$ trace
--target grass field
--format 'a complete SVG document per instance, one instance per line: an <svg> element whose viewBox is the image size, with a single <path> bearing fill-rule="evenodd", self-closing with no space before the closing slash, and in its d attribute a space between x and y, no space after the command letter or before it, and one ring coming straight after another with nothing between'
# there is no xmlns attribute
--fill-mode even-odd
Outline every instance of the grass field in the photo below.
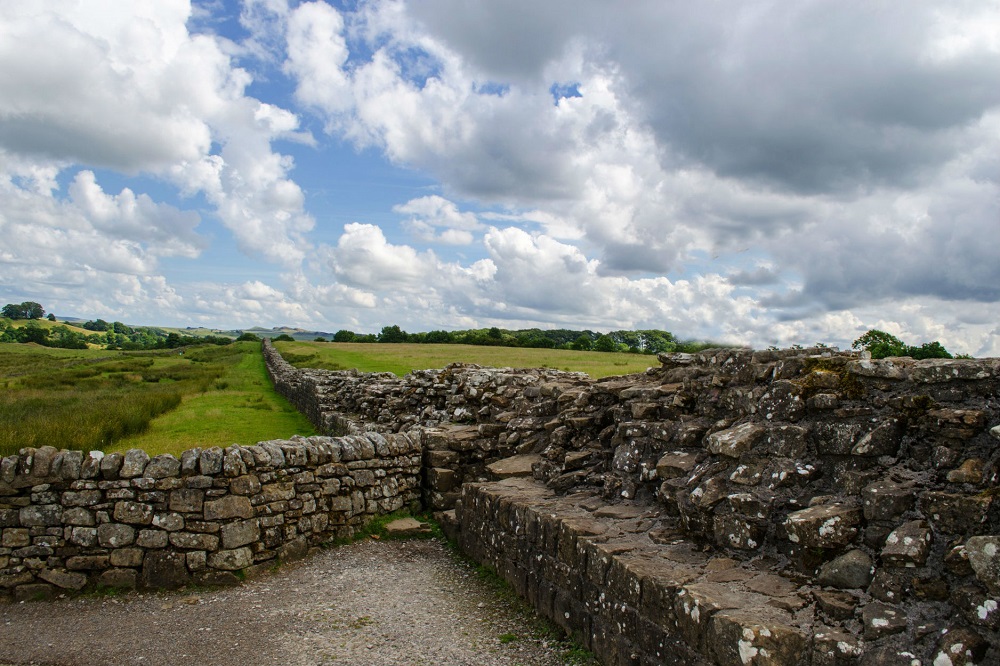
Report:
<svg viewBox="0 0 1000 666"><path fill-rule="evenodd" d="M620 353L442 344L330 343L300 342L279 342L274 345L289 362L296 366L336 370L355 368L367 372L391 372L400 376L417 369L442 368L452 362L463 362L495 367L536 368L543 367L588 373L594 379L608 376L643 372L649 367L660 367L654 356Z"/></svg>
<svg viewBox="0 0 1000 666"><path fill-rule="evenodd" d="M257 343L240 343L221 347L211 346L153 352L118 352L103 350L62 350L27 344L0 344L0 456L15 453L19 448L51 445L59 448L117 450L144 448L151 454L170 452L175 454L195 446L251 444L261 440L314 432L307 421L274 392L264 370L263 361Z"/></svg>

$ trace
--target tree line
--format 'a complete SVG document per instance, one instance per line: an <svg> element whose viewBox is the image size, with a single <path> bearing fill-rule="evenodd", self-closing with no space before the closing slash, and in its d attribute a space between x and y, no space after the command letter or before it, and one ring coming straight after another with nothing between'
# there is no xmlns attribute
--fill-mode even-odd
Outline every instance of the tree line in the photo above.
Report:
<svg viewBox="0 0 1000 666"><path fill-rule="evenodd" d="M451 331L439 330L409 334L397 325L390 325L382 328L379 334L361 334L348 330L338 330L332 338L332 342L445 344L561 349L648 354L677 351L694 352L717 345L707 342L681 341L668 331L650 329L633 331L623 330L601 333L589 330L553 329L530 329L510 330L497 327Z"/></svg>

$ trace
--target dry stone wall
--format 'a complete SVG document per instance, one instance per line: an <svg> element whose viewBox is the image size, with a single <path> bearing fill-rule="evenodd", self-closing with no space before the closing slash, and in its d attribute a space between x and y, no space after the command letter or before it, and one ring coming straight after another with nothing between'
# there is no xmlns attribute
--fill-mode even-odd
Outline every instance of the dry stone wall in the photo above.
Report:
<svg viewBox="0 0 1000 666"><path fill-rule="evenodd" d="M190 584L230 584L261 569L304 556L310 549L334 538L349 536L359 524L419 500L420 441L404 435L368 433L359 436L294 438L288 441L267 441L253 446L186 450L179 460L170 454L151 458L142 450L108 454L59 451L52 447L25 450L0 462L0 597L17 600L52 596L61 592L104 587L174 588Z"/></svg>
<svg viewBox="0 0 1000 666"><path fill-rule="evenodd" d="M160 585L223 580L291 556L374 515L421 497L473 557L494 567L538 608L592 648L606 664L1000 664L1000 360L877 360L824 348L775 351L724 350L662 355L647 373L592 381L584 375L547 370L494 369L458 364L405 376L294 369L265 343L265 357L275 386L329 436L148 459L140 452L102 458L45 448L4 459L0 469L0 589L15 599L98 583Z"/></svg>
<svg viewBox="0 0 1000 666"><path fill-rule="evenodd" d="M570 373L453 366L397 378L377 374L304 372L324 396L315 409L328 424L420 435L424 450L424 498L453 524L463 549L500 572L539 609L589 645L609 664L709 663L722 664L1000 664L1000 360L873 360L861 354L817 348L775 351L721 350L660 356L660 366L641 374L593 381Z"/></svg>

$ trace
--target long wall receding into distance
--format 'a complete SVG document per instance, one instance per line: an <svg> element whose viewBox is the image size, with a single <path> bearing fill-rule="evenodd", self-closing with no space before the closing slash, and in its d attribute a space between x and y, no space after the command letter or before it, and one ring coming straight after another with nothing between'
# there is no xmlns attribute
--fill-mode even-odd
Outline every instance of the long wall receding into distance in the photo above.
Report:
<svg viewBox="0 0 1000 666"><path fill-rule="evenodd" d="M0 590L16 599L98 584L153 587L227 581L304 552L376 515L420 498L473 558L492 566L538 609L592 649L607 664L1000 664L1000 360L871 359L826 348L757 352L736 349L665 355L647 373L592 381L585 375L547 370L491 369L458 364L405 376L294 369L267 343L264 353L275 386L329 436L185 453L181 460L135 452L101 457L44 448L5 458L0 467Z"/></svg>

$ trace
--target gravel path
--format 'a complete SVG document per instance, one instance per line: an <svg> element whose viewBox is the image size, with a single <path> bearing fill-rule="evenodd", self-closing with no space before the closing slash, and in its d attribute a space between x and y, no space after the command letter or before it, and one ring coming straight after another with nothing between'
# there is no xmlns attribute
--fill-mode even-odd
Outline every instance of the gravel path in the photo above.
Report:
<svg viewBox="0 0 1000 666"><path fill-rule="evenodd" d="M516 603L500 597L466 564L458 561L437 540L367 541L328 550L236 588L195 592L131 594L116 598L87 597L46 602L0 604L0 665L101 666L112 664L248 666L278 664L293 666L335 665L565 665L560 644L536 638L531 628L538 623Z"/></svg>

